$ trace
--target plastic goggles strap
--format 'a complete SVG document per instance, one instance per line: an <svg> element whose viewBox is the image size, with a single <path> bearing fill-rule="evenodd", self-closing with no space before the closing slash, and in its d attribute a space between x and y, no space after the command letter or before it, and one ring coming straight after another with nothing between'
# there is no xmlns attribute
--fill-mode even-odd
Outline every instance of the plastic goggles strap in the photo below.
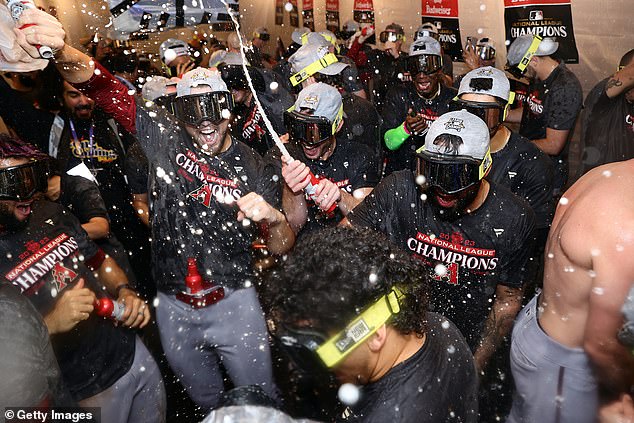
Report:
<svg viewBox="0 0 634 423"><path fill-rule="evenodd" d="M542 41L542 36L535 35L527 51L524 55L520 61L516 66L519 70L523 73L527 67L530 61L538 49L540 44Z"/></svg>
<svg viewBox="0 0 634 423"><path fill-rule="evenodd" d="M516 94L512 91L510 91L508 101L504 109L502 121L505 121L508 115L509 110L512 104L514 103Z"/></svg>
<svg viewBox="0 0 634 423"><path fill-rule="evenodd" d="M343 118L343 103L340 107L336 117L335 118L332 124L332 130L331 135L334 135L336 132L339 124Z"/></svg>
<svg viewBox="0 0 634 423"><path fill-rule="evenodd" d="M392 316L400 312L400 300L405 296L400 289L393 287L389 293L383 296L354 320L343 330L328 340L317 349L317 354L325 365L329 368L333 367L354 350L358 345L366 340L378 330L380 326L386 323Z"/></svg>
<svg viewBox="0 0 634 423"><path fill-rule="evenodd" d="M338 62L336 55L332 53L328 53L320 59L312 63L289 78L293 86L297 86L298 85L319 71L334 63Z"/></svg>
<svg viewBox="0 0 634 423"><path fill-rule="evenodd" d="M489 170L492 164L492 159L490 151L490 148L488 148L482 161L479 167L479 179L482 180Z"/></svg>

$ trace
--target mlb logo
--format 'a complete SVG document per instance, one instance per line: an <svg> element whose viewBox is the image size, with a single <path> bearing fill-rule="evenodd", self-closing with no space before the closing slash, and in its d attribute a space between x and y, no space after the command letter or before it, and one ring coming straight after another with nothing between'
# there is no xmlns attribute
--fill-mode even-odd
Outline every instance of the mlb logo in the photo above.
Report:
<svg viewBox="0 0 634 423"><path fill-rule="evenodd" d="M533 21L542 20L543 20L543 11L541 10L534 10L529 12L529 19Z"/></svg>

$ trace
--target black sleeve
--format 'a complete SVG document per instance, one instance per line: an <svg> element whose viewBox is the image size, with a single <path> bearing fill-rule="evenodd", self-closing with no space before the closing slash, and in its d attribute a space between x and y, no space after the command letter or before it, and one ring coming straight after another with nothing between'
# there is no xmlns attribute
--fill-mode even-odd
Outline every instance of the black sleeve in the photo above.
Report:
<svg viewBox="0 0 634 423"><path fill-rule="evenodd" d="M402 86L394 86L388 90L383 108L383 133L402 124L406 118L407 110L409 106L406 91Z"/></svg>
<svg viewBox="0 0 634 423"><path fill-rule="evenodd" d="M173 120L164 109L155 106L147 107L139 102L137 105L136 130L137 130L136 137L145 154L148 161L153 162L156 154L164 148L166 143L170 141L168 135L172 131L175 124Z"/></svg>
<svg viewBox="0 0 634 423"><path fill-rule="evenodd" d="M81 223L85 223L94 217L103 217L108 219L108 215L106 206L101 196L99 189L95 183L83 177L63 174L61 178L61 193L59 203L70 209L75 216Z"/></svg>
<svg viewBox="0 0 634 423"><path fill-rule="evenodd" d="M390 208L390 203L394 201L394 193L397 192L396 188L399 184L397 178L398 172L385 177L363 201L354 209L348 214L347 218L352 224L370 228L380 232L387 233L387 222L386 217Z"/></svg>
<svg viewBox="0 0 634 423"><path fill-rule="evenodd" d="M355 147L357 150L354 155L355 159L355 164L359 167L353 174L350 182L353 190L361 188L367 188L374 187L379 181L379 167L376 162L377 158L367 146L355 143Z"/></svg>
<svg viewBox="0 0 634 423"><path fill-rule="evenodd" d="M60 224L64 225L69 228L69 232L73 237L77 243L80 250L84 257L84 261L91 269L98 268L103 260L103 252L93 241L89 239L87 234L81 226L80 222L77 219L68 209L61 207L61 215ZM98 266L93 266L94 260L98 260ZM101 260L97 259L101 256Z"/></svg>
<svg viewBox="0 0 634 423"><path fill-rule="evenodd" d="M512 234L508 234L509 240L509 244L499 262L502 263L501 268L495 270L499 272L501 284L507 286L514 288L518 288L523 286L527 283L531 282L531 268L529 265L529 259L533 252L535 224L535 219L534 214L526 202L518 197L517 199L525 206L504 208L501 209L516 217L515 222L511 227L513 228Z"/></svg>
<svg viewBox="0 0 634 423"><path fill-rule="evenodd" d="M40 406L42 401L46 398L52 399L54 404L66 401L60 401L61 381L60 371L49 338L48 332L40 314L26 297L10 284L5 284L0 287L0 344L2 348L0 355L0 373L5 383L0 383L0 397L5 404L15 406Z"/></svg>
<svg viewBox="0 0 634 423"><path fill-rule="evenodd" d="M55 117L52 113L40 110L36 108L22 97L18 92L14 91L2 77L0 77L0 116L6 125L14 129L20 138L35 145L44 152L48 154L51 128Z"/></svg>
<svg viewBox="0 0 634 423"><path fill-rule="evenodd" d="M549 97L550 106L546 118L546 127L558 130L570 130L574 127L576 119L582 104L582 92L576 80L570 80L563 84L552 88Z"/></svg>
<svg viewBox="0 0 634 423"><path fill-rule="evenodd" d="M135 142L129 149L126 156L125 167L125 172L130 190L131 194L147 194L148 190L148 177L149 167L147 158L143 150L138 142Z"/></svg>

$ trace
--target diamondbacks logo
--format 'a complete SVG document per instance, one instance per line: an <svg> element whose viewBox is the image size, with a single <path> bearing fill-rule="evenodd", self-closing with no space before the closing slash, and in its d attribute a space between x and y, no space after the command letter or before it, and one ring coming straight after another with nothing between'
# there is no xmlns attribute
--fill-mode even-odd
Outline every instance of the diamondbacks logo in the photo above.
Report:
<svg viewBox="0 0 634 423"><path fill-rule="evenodd" d="M463 234L457 231L450 234L442 233L438 237L418 232L416 236L408 239L406 243L408 248L413 254L432 266L431 275L433 279L455 285L459 284L459 274L461 268L474 273L487 273L496 269L498 262L495 250L477 247L474 241L465 238ZM437 273L436 264L443 263L447 271Z"/></svg>
<svg viewBox="0 0 634 423"><path fill-rule="evenodd" d="M455 118L451 118L449 121L444 124L446 130L454 130L460 133L462 129L465 129L464 123L463 119Z"/></svg>
<svg viewBox="0 0 634 423"><path fill-rule="evenodd" d="M211 190L208 184L203 184L198 188L190 193L189 192L189 196L193 198L202 204L209 209L211 202Z"/></svg>
<svg viewBox="0 0 634 423"><path fill-rule="evenodd" d="M59 261L53 268L52 273L54 282L58 293L75 280L77 273L72 270L68 268L63 266Z"/></svg>

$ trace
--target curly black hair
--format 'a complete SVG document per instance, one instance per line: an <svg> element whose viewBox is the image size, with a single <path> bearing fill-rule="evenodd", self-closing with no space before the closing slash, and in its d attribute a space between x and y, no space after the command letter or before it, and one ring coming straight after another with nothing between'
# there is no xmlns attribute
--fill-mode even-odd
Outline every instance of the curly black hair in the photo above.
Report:
<svg viewBox="0 0 634 423"><path fill-rule="evenodd" d="M358 227L332 227L308 234L300 240L280 268L271 273L267 279L269 310L274 321L293 327L299 322L309 322L314 329L329 333L340 331L362 311L396 286L406 295L401 301L401 310L389 324L403 334L416 334L423 337L426 330L427 293L429 285L426 272L420 263L395 246L384 236L370 229Z"/></svg>

